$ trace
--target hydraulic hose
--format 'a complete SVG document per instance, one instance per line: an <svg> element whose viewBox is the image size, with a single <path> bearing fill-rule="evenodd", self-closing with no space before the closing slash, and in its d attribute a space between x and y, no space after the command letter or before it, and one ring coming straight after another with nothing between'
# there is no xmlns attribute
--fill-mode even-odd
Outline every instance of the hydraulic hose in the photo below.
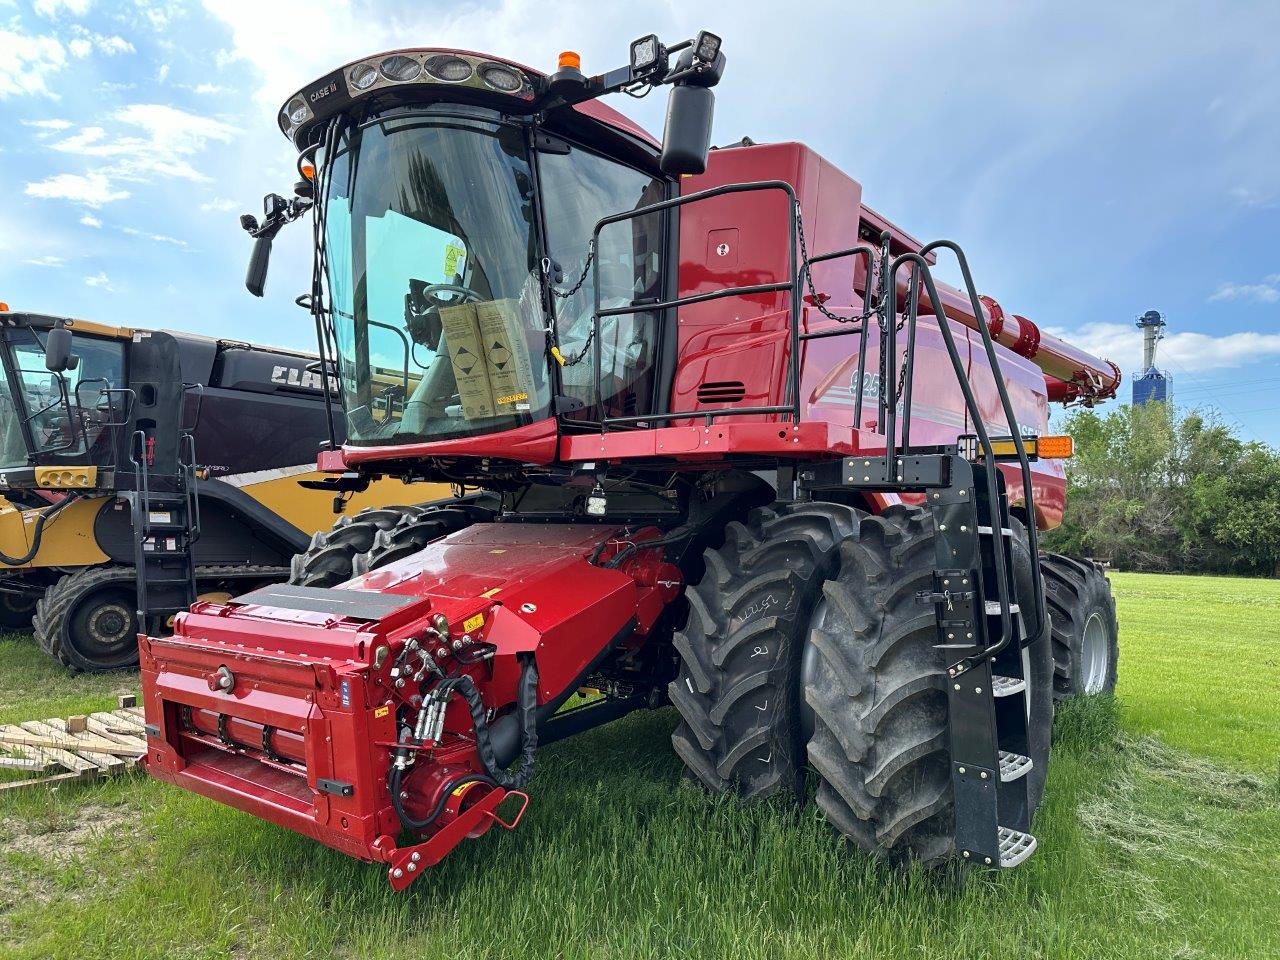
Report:
<svg viewBox="0 0 1280 960"><path fill-rule="evenodd" d="M443 681L440 690L447 697L458 691L467 702L474 726L477 752L485 772L464 775L446 784L435 806L425 818L417 819L408 814L401 799L402 767L393 764L388 785L393 806L401 823L406 829L421 831L431 826L442 813L450 795L460 787L473 782L482 782L509 790L520 789L527 785L534 769L537 744L537 704L538 672L533 658L529 657L524 663L517 691L517 709L521 746L521 767L513 775L504 770L493 747L483 702L472 678L466 674Z"/></svg>
<svg viewBox="0 0 1280 960"><path fill-rule="evenodd" d="M0 551L0 562L10 566L21 566L31 561L39 551L45 525L63 510L82 497L76 495L69 495L58 503L51 506L39 514L33 526L31 546L25 554L17 558L9 556Z"/></svg>
<svg viewBox="0 0 1280 960"><path fill-rule="evenodd" d="M538 671L531 656L525 661L517 691L517 711L521 743L520 770L514 774L509 774L500 763L493 746L485 716L484 704L470 676L465 674L455 679L456 688L467 702L475 728L477 752L487 775L500 786L506 789L520 789L527 785L533 771L538 738L537 697Z"/></svg>

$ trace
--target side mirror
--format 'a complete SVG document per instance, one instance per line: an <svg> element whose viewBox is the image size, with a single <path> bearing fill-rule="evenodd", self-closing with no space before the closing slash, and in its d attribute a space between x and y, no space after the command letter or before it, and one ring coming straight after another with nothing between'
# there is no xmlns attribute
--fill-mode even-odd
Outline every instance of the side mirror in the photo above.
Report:
<svg viewBox="0 0 1280 960"><path fill-rule="evenodd" d="M46 368L52 373L61 373L74 368L76 358L71 354L72 342L72 333L60 323L48 332L45 347L45 358Z"/></svg>
<svg viewBox="0 0 1280 960"><path fill-rule="evenodd" d="M714 92L707 87L677 83L670 92L659 168L668 176L705 173L710 144L714 105Z"/></svg>
<svg viewBox="0 0 1280 960"><path fill-rule="evenodd" d="M248 291L257 298L263 296L268 270L272 241L269 237L256 237L246 275L245 284Z"/></svg>

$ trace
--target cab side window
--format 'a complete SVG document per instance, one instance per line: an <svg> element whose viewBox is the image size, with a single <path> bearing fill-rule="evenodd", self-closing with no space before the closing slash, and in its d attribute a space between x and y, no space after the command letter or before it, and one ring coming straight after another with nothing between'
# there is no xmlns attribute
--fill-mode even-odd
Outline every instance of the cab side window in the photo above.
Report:
<svg viewBox="0 0 1280 960"><path fill-rule="evenodd" d="M569 362L561 369L565 392L593 408L598 387L605 410L593 410L592 415L624 416L652 412L659 318L651 312L605 317L601 324L601 383L592 383L593 346L588 343L592 327L594 288L590 278L574 295L555 302L557 338L561 352ZM657 202L665 197L666 183L639 171L575 146L566 154L542 154L540 160L549 254L563 268L565 290L581 278L593 229L601 218ZM594 275L599 285L602 308L628 306L663 300L665 216L659 212L605 226L595 254Z"/></svg>

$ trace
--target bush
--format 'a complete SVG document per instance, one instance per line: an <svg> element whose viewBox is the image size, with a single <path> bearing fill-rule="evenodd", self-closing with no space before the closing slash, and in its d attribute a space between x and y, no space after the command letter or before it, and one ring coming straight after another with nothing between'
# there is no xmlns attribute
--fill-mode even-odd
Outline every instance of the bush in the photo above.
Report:
<svg viewBox="0 0 1280 960"><path fill-rule="evenodd" d="M1073 411L1062 423L1062 430L1074 436L1077 454L1068 463L1068 504L1063 526L1046 536L1046 548L1074 555L1111 559L1119 567L1138 570L1276 575L1280 566L1280 453L1264 444L1242 440L1213 414L1196 411L1181 413L1168 404L1155 403L1142 406L1120 406L1103 414L1090 410Z"/></svg>

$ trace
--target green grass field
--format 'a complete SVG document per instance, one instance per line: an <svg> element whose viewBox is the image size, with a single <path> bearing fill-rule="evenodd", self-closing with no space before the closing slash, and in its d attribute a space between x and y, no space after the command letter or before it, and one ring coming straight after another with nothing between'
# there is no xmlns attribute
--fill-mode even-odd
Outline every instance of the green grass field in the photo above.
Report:
<svg viewBox="0 0 1280 960"><path fill-rule="evenodd" d="M1060 713L1045 806L1036 823L1041 849L1025 866L1006 874L972 873L965 878L892 873L851 852L807 809L713 801L683 784L670 747L671 711L638 716L542 751L529 814L520 828L466 843L401 896L390 892L381 868L355 863L304 838L186 793L138 778L54 791L25 791L0 801L0 957L149 958L451 957L740 958L1228 958L1280 956L1280 583L1115 574L1121 624L1121 684L1117 702L1080 703ZM0 638L0 723L109 707L126 678L69 678L44 663L26 638Z"/></svg>

